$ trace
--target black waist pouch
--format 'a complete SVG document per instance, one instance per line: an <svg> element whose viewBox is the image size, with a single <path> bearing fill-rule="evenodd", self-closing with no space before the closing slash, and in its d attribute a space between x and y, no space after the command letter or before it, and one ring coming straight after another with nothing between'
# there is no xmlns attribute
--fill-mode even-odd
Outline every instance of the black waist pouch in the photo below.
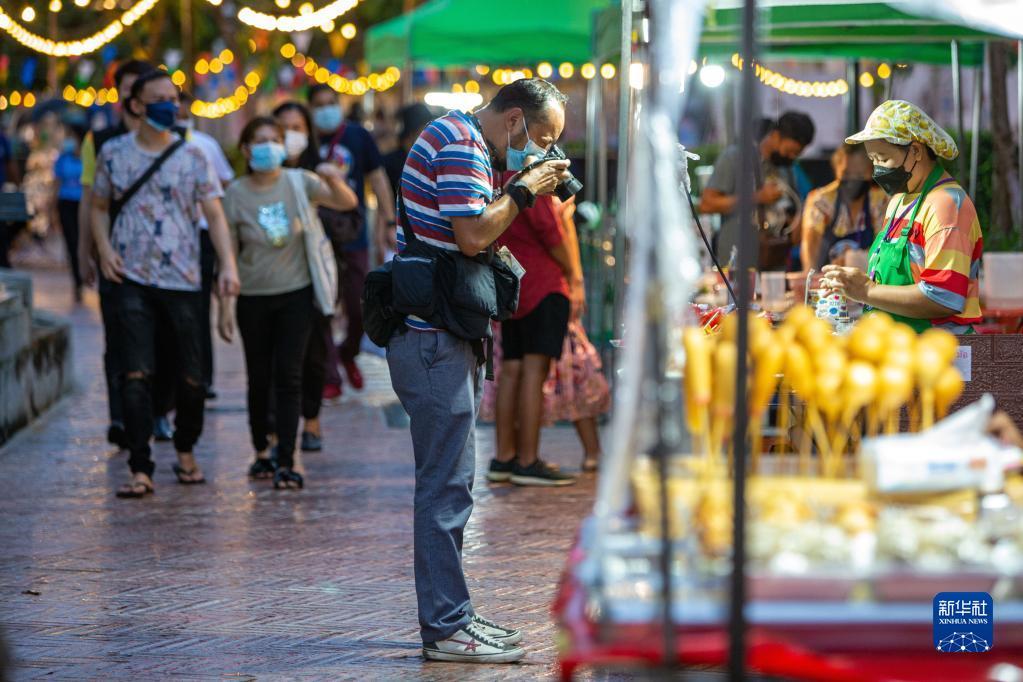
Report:
<svg viewBox="0 0 1023 682"><path fill-rule="evenodd" d="M429 246L417 240L409 243L404 250L393 257L393 308L403 314L416 316L424 320L430 319L435 313L437 306L436 288L439 254Z"/></svg>
<svg viewBox="0 0 1023 682"><path fill-rule="evenodd" d="M381 347L386 347L396 332L404 327L404 317L396 312L393 305L393 287L392 262L388 262L367 274L362 295L363 319L364 330L373 343Z"/></svg>

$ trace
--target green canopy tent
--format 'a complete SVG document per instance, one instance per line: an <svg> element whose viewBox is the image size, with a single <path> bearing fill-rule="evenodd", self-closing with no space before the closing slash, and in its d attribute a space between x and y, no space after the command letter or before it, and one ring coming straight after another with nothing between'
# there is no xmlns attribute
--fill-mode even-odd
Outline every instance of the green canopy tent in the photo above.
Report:
<svg viewBox="0 0 1023 682"><path fill-rule="evenodd" d="M366 60L373 67L408 64L419 66L465 66L475 64L534 64L540 61L581 63L589 60L592 50L592 11L608 7L608 0L511 0L484 2L477 0L432 0L411 12L369 28L366 40Z"/></svg>

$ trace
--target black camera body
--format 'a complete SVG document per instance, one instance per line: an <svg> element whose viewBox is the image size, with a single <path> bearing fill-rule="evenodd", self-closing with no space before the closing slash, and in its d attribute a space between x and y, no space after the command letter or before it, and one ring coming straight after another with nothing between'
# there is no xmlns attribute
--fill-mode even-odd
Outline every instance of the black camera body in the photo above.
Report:
<svg viewBox="0 0 1023 682"><path fill-rule="evenodd" d="M569 172L568 178L556 186L555 193L562 202L567 201L578 193L583 189L583 184L573 175ZM564 160L569 160L563 150L555 144L547 151L545 156L535 161L522 169L521 173L524 173L534 168L547 161Z"/></svg>

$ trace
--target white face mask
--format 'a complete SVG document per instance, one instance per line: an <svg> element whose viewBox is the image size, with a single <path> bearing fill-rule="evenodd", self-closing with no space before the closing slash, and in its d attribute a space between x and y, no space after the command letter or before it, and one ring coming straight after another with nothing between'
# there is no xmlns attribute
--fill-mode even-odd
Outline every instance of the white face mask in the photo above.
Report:
<svg viewBox="0 0 1023 682"><path fill-rule="evenodd" d="M309 141L308 134L292 130L285 130L284 145L288 159L297 159L304 150L308 147Z"/></svg>

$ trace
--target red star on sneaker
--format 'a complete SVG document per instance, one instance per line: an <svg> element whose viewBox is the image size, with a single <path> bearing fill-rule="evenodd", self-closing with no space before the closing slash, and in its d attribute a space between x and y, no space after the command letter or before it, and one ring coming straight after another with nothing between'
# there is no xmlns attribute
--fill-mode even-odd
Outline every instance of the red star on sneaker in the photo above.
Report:
<svg viewBox="0 0 1023 682"><path fill-rule="evenodd" d="M474 638L468 642L466 642L459 640L452 640L457 643L465 645L465 651L475 653L479 645L479 644Z"/></svg>

